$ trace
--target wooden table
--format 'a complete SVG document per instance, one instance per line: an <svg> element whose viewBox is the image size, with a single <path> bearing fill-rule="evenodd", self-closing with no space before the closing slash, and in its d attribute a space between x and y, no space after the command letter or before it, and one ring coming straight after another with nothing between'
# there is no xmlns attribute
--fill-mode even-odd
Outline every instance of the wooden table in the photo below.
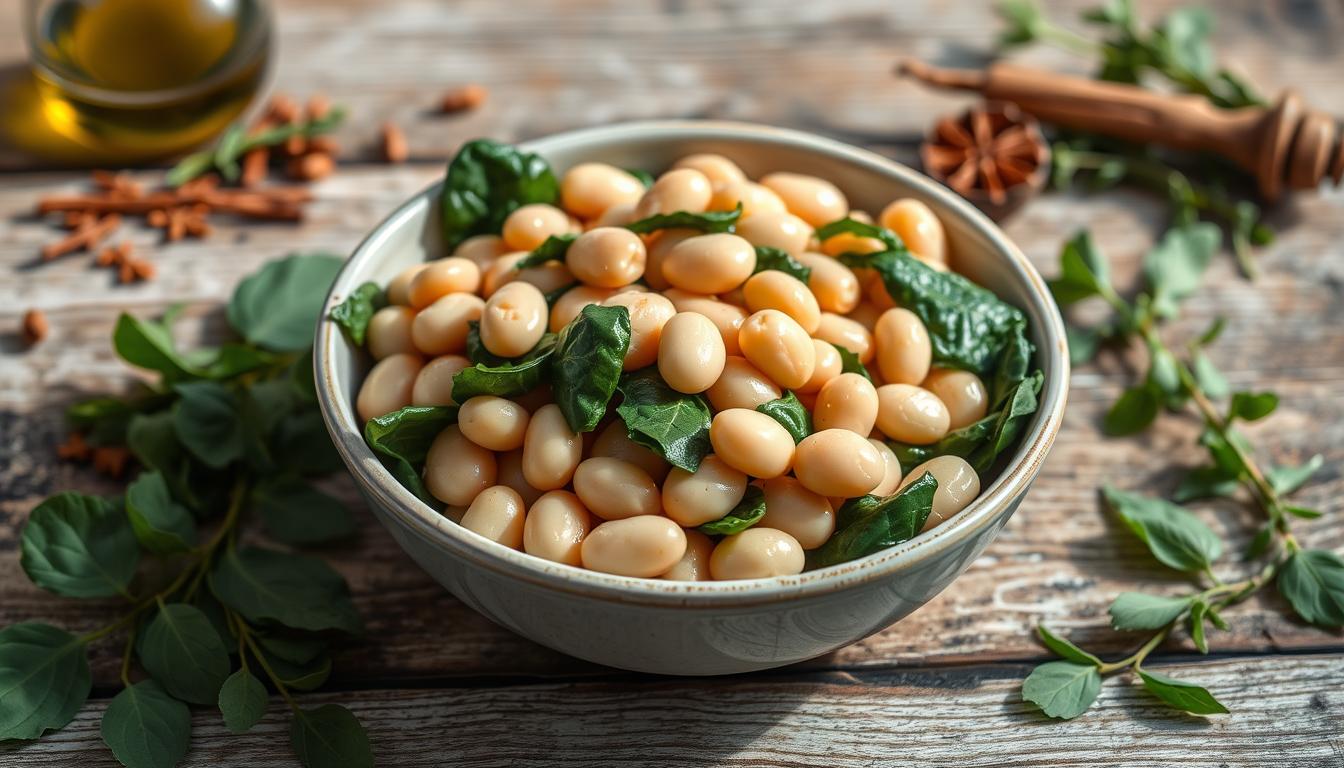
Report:
<svg viewBox="0 0 1344 768"><path fill-rule="evenodd" d="M832 655L770 673L711 680L653 678L584 664L520 639L471 612L426 577L367 513L359 542L334 552L370 628L368 639L341 652L332 682L304 700L347 703L368 726L382 765L577 765L1002 766L1075 765L1342 766L1344 757L1344 637L1286 618L1283 602L1271 593L1234 609L1207 657L1176 641L1155 657L1160 669L1207 685L1233 713L1206 719L1173 714L1125 680L1110 680L1094 710L1069 724L1049 721L1021 702L1017 685L1031 666L1049 657L1029 632L1041 620L1108 654L1124 655L1134 640L1106 629L1105 607L1121 589L1180 587L1097 507L1096 489L1102 482L1169 490L1182 467L1202 461L1192 418L1171 415L1141 438L1105 439L1097 423L1130 372L1115 360L1075 371L1065 429L1026 503L988 550L950 589L901 623ZM803 128L861 144L911 163L921 130L964 100L930 93L888 76L897 57L912 54L942 64L980 64L988 58L995 26L980 3L807 2L554 2L305 0L279 6L277 87L300 96L321 90L352 109L340 138L349 158L336 176L315 186L318 199L303 226L224 226L208 240L158 248L159 279L126 289L79 257L36 268L34 255L56 230L29 217L35 197L81 185L84 174L46 170L9 153L0 183L0 560L0 625L33 618L80 630L101 624L111 611L57 598L29 586L18 565L17 537L27 513L43 496L64 488L111 489L88 471L55 460L63 404L80 395L119 388L128 378L108 346L117 311L154 315L175 300L189 302L184 341L219 334L218 308L240 276L288 250L347 251L396 203L435 178L458 143L470 137L526 138L577 126L663 116L742 119ZM1300 499L1333 515L1296 526L1315 547L1344 547L1344 503L1344 193L1305 195L1271 215L1282 234L1258 256L1264 275L1251 285L1222 257L1172 333L1179 338L1222 314L1230 325L1212 355L1236 386L1275 389L1284 397L1277 415L1251 430L1271 461L1289 462L1322 452L1327 466ZM1318 106L1344 115L1344 8L1335 2L1219 3L1217 42L1266 90L1293 84ZM1031 204L1006 229L1047 275L1054 272L1059 244L1080 227L1091 227L1126 282L1162 224L1164 205L1150 196L1116 190L1101 196L1051 194ZM36 743L0 745L0 766L114 766L98 737L98 716L116 688L116 648L95 651L95 699L68 727ZM230 736L215 711L198 710L189 765L291 765L285 716L276 700L266 720L246 736ZM481 110L449 119L429 114L437 93L459 82L484 82L492 96ZM413 161L395 168L370 161L376 124L396 120L409 134ZM1243 503L1217 501L1198 508L1239 550L1255 518ZM22 62L18 2L0 4L0 65ZM12 330L28 307L42 308L53 323L50 339L26 352ZM1029 61L1074 70L1083 65L1062 53L1032 51ZM1068 20L1092 0L1050 4ZM1144 12L1158 15L1173 3L1146 2ZM149 246L156 234L135 228L133 239Z"/></svg>

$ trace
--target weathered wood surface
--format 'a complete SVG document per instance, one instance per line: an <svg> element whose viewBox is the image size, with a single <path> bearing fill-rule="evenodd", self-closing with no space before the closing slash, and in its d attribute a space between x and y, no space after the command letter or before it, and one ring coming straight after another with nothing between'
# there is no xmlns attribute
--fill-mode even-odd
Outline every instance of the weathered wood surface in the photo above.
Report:
<svg viewBox="0 0 1344 768"><path fill-rule="evenodd" d="M1025 713L1014 691L1027 661L1046 657L1028 632L1041 619L1106 652L1122 652L1131 639L1106 630L1105 605L1123 588L1181 588L1096 508L1095 489L1101 482L1168 489L1178 476L1171 466L1200 462L1195 421L1171 416L1145 437L1117 441L1100 436L1098 419L1122 387L1123 363L1111 360L1075 371L1064 431L1025 505L981 559L945 593L901 623L852 647L781 673L717 681L651 681L575 661L506 633L456 602L412 565L368 514L360 542L332 552L370 626L370 640L342 652L327 698L345 701L370 723L380 754L388 763L493 765L535 760L618 765L638 756L660 764L1022 764L1201 765L1343 765L1338 694L1344 638L1286 618L1272 593L1231 611L1232 629L1211 639L1223 659L1196 661L1179 641L1167 649L1236 711L1210 724L1132 706L1142 693L1113 689L1087 721L1053 726ZM52 457L62 429L58 407L83 393L117 389L130 380L107 343L117 312L153 313L185 299L184 342L219 333L218 307L240 275L289 250L347 251L396 203L435 178L455 144L471 136L528 137L575 126L652 116L729 117L794 126L838 136L912 162L918 133L937 115L961 102L893 81L886 73L896 56L916 55L947 64L978 64L993 34L979 3L915 11L896 3L849 3L842 11L812 4L494 3L479 1L444 7L430 3L281 3L278 86L297 95L322 90L352 110L341 140L351 161L317 187L310 218L302 226L221 226L213 238L154 250L161 277L146 285L119 289L83 255L35 267L35 251L59 231L28 216L36 196L78 188L80 175L20 167L0 177L0 558L0 625L33 618L84 630L102 624L112 612L52 597L29 586L18 567L17 536L27 512L43 495L67 487L98 488L101 481ZM1338 519L1344 476L1344 193L1300 199L1272 216L1285 231L1260 255L1264 276L1253 285L1239 279L1226 258L1211 268L1208 290L1190 301L1174 337L1226 315L1230 325L1212 354L1235 385L1274 389L1284 397L1278 413L1253 431L1268 460L1287 464L1322 452L1327 467L1299 498L1334 515L1296 527L1315 546L1344 547ZM1344 13L1337 4L1219 4L1219 40L1241 68L1267 87L1291 83L1316 104L1343 114ZM1032 203L1007 230L1044 272L1053 271L1059 242L1088 226L1112 256L1118 280L1131 279L1164 214L1159 200L1120 191L1096 198L1054 195ZM239 742L203 711L190 764L268 764L287 760L279 714ZM67 730L34 745L0 748L0 765L108 764L92 708ZM417 161L396 169L367 162L363 148L378 121L391 117L407 129ZM448 119L424 113L441 87L469 80L488 84L493 99L481 112ZM24 352L12 330L27 307L44 308L53 324L48 342ZM1242 505L1224 501L1200 509L1237 544L1254 518ZM2 4L0 67L20 58L18 4ZM116 679L114 648L95 652L96 693L109 696ZM1033 52L1036 62L1077 66L1061 54ZM156 232L130 227L130 239L150 247ZM1057 14L1068 19L1081 3L1063 3ZM1144 4L1155 14L1172 3Z"/></svg>

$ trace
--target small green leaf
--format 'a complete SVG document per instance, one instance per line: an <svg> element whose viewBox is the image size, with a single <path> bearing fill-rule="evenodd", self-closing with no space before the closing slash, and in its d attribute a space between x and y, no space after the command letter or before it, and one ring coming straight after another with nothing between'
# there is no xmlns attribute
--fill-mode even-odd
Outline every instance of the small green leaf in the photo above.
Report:
<svg viewBox="0 0 1344 768"><path fill-rule="evenodd" d="M1043 644L1050 650L1066 660L1081 664L1088 664L1099 667L1103 662L1096 656L1080 648L1066 639L1053 634L1043 624L1036 627L1038 636Z"/></svg>
<svg viewBox="0 0 1344 768"><path fill-rule="evenodd" d="M328 643L321 636L280 634L262 634L257 639L269 658L283 660L294 665L308 665L328 650Z"/></svg>
<svg viewBox="0 0 1344 768"><path fill-rule="evenodd" d="M753 274L768 270L774 270L783 272L799 280L805 284L809 281L812 272L811 268L804 265L784 250L766 246L755 246L756 260Z"/></svg>
<svg viewBox="0 0 1344 768"><path fill-rule="evenodd" d="M258 511L268 534L272 539L286 544L301 545L324 544L354 535L356 528L352 511L340 500L320 491L298 478L278 478L258 486L253 496Z"/></svg>
<svg viewBox="0 0 1344 768"><path fill-rule="evenodd" d="M579 235L571 233L565 233L558 235L551 235L539 246L514 265L514 270L521 270L539 266L550 261L564 261L570 246Z"/></svg>
<svg viewBox="0 0 1344 768"><path fill-rule="evenodd" d="M297 663L278 658L268 657L268 661L277 677L286 687L296 690L305 691L315 690L323 685L330 676L332 669L332 658L324 652L306 662Z"/></svg>
<svg viewBox="0 0 1344 768"><path fill-rule="evenodd" d="M253 344L272 351L293 352L304 350L313 344L316 323L321 314L328 290L344 263L343 259L331 255L315 254L311 255L293 255L268 263L238 284L227 308L229 322L242 337Z"/></svg>
<svg viewBox="0 0 1344 768"><path fill-rule="evenodd" d="M227 386L211 381L201 381L176 385L180 400L173 406L173 425L177 437L189 451L207 465L214 468L222 468L243 457L248 443L249 435L241 415L241 405L236 395Z"/></svg>
<svg viewBox="0 0 1344 768"><path fill-rule="evenodd" d="M1184 682L1150 671L1139 668L1138 672L1146 689L1174 708L1198 715L1224 714L1229 711L1204 688L1193 684Z"/></svg>
<svg viewBox="0 0 1344 768"><path fill-rule="evenodd" d="M1330 551L1315 549L1297 551L1288 559L1278 575L1278 590L1304 620L1320 626L1337 627L1344 625L1344 558Z"/></svg>
<svg viewBox="0 0 1344 768"><path fill-rule="evenodd" d="M1092 361L1096 356L1104 339L1102 333L1096 329L1079 327L1070 323L1065 326L1070 362L1074 365L1081 365Z"/></svg>
<svg viewBox="0 0 1344 768"><path fill-rule="evenodd" d="M1210 345L1220 337L1226 326L1226 318L1219 316L1214 319L1209 328L1204 331L1196 340L1195 345L1199 347L1206 347Z"/></svg>
<svg viewBox="0 0 1344 768"><path fill-rule="evenodd" d="M1193 353L1192 362L1193 374L1198 385L1208 397L1218 399L1226 396L1231 389L1226 379L1206 354L1198 350Z"/></svg>
<svg viewBox="0 0 1344 768"><path fill-rule="evenodd" d="M1057 303L1062 307L1111 290L1109 266L1104 257L1095 247L1088 230L1082 230L1065 244L1061 252L1061 272L1059 277L1048 283Z"/></svg>
<svg viewBox="0 0 1344 768"><path fill-rule="evenodd" d="M233 734L244 733L260 721L266 712L268 695L264 684L245 669L240 668L227 678L219 691L218 704L226 726Z"/></svg>
<svg viewBox="0 0 1344 768"><path fill-rule="evenodd" d="M1207 569L1221 554L1221 540L1206 524L1189 512L1167 501L1122 491L1110 486L1104 486L1103 493L1109 505L1136 535L1147 544L1149 549L1160 562L1174 569L1190 572Z"/></svg>
<svg viewBox="0 0 1344 768"><path fill-rule="evenodd" d="M229 673L230 665L228 652L207 616L199 608L183 603L168 603L160 608L145 629L139 648L140 659L146 670L174 697L196 704L216 704L221 686Z"/></svg>
<svg viewBox="0 0 1344 768"><path fill-rule="evenodd" d="M1145 630L1160 629L1178 618L1191 604L1191 597L1165 597L1132 592L1121 592L1108 608L1112 626L1115 630Z"/></svg>
<svg viewBox="0 0 1344 768"><path fill-rule="evenodd" d="M899 251L906 249L899 237L891 230L874 224L863 222L853 219L845 218L825 224L815 230L814 236L820 243L840 234L851 234L859 237L876 239L882 242L888 250Z"/></svg>
<svg viewBox="0 0 1344 768"><path fill-rule="evenodd" d="M765 495L761 488L755 485L749 485L742 500L722 518L699 526L698 530L708 535L731 535L740 533L758 523L766 513Z"/></svg>
<svg viewBox="0 0 1344 768"><path fill-rule="evenodd" d="M291 745L305 768L372 768L374 764L373 752L366 732L356 717L343 706L326 704L314 709L296 710L290 731Z"/></svg>
<svg viewBox="0 0 1344 768"><path fill-rule="evenodd" d="M170 554L189 550L195 544L196 534L195 525L190 512L173 500L165 480L159 472L142 473L127 489L126 502L127 514L136 537L145 548L157 554Z"/></svg>
<svg viewBox="0 0 1344 768"><path fill-rule="evenodd" d="M1233 394L1228 411L1228 419L1240 418L1246 421L1255 421L1269 415L1278 407L1278 396L1271 392L1254 393L1246 392L1238 392Z"/></svg>
<svg viewBox="0 0 1344 768"><path fill-rule="evenodd" d="M478 395L490 395L500 397L514 397L528 393L541 384L551 372L556 348L556 336L547 333L536 346L524 356L512 361L493 358L484 363L480 362L455 374L453 380L453 400L461 404Z"/></svg>
<svg viewBox="0 0 1344 768"><path fill-rule="evenodd" d="M842 364L842 373L855 373L860 375L872 383L872 377L868 370L861 362L859 357L856 353L841 345L832 343L831 345L836 349L840 356Z"/></svg>
<svg viewBox="0 0 1344 768"><path fill-rule="evenodd" d="M1208 654L1208 646L1205 631L1205 619L1210 605L1202 599L1194 601L1188 618L1191 638L1197 649L1203 654Z"/></svg>
<svg viewBox="0 0 1344 768"><path fill-rule="evenodd" d="M358 347L364 347L368 325L374 314L386 304L383 290L377 283L365 282L359 286L343 301L329 312L328 317L340 327L350 341Z"/></svg>
<svg viewBox="0 0 1344 768"><path fill-rule="evenodd" d="M127 587L135 571L140 555L137 540L125 513L104 499L70 491L51 496L32 510L21 537L21 566L34 584L55 594L79 598L108 597L127 594Z"/></svg>
<svg viewBox="0 0 1344 768"><path fill-rule="evenodd" d="M113 334L113 346L119 357L132 366L158 372L171 381L199 376L200 370L178 352L170 330L165 323L137 319L123 312L118 318Z"/></svg>
<svg viewBox="0 0 1344 768"><path fill-rule="evenodd" d="M1054 661L1037 666L1022 683L1022 695L1024 699L1036 705L1048 716L1061 719L1072 719L1084 713L1096 699L1100 691L1101 677L1095 666L1067 661Z"/></svg>
<svg viewBox="0 0 1344 768"><path fill-rule="evenodd" d="M1324 458L1320 454L1316 454L1304 464L1297 466L1273 466L1266 470L1266 478L1277 494L1288 495L1301 488L1324 464Z"/></svg>
<svg viewBox="0 0 1344 768"><path fill-rule="evenodd" d="M256 548L228 549L218 558L210 575L210 587L222 603L238 612L251 623L265 625L279 624L297 630L314 632L337 630L350 634L362 633L362 622L349 597L348 587L343 577L319 558Z"/></svg>
<svg viewBox="0 0 1344 768"><path fill-rule="evenodd" d="M1178 364L1173 354L1162 345L1149 343L1150 365L1148 373L1148 383L1150 387L1159 391L1168 398L1178 397L1183 394L1183 386L1178 371Z"/></svg>
<svg viewBox="0 0 1344 768"><path fill-rule="evenodd" d="M420 471L432 441L447 427L457 422L458 406L409 406L392 413L369 420L364 427L365 441L397 480L425 503L438 508L439 503L427 492Z"/></svg>
<svg viewBox="0 0 1344 768"><path fill-rule="evenodd" d="M1162 392L1149 383L1126 390L1103 417L1103 428L1107 434L1115 436L1132 435L1145 429L1156 419L1162 404Z"/></svg>
<svg viewBox="0 0 1344 768"><path fill-rule="evenodd" d="M173 768L184 758L189 748L192 728L190 712L186 704L171 697L153 680L144 680L126 688L113 698L103 716L101 727L101 737L118 761L128 768Z"/></svg>
<svg viewBox="0 0 1344 768"><path fill-rule="evenodd" d="M571 430L577 434L592 431L603 417L621 376L625 355L631 339L631 323L627 307L588 305L558 335L551 365L551 381L553 396Z"/></svg>
<svg viewBox="0 0 1344 768"><path fill-rule="evenodd" d="M1199 499L1232 496L1240 486L1237 476L1227 474L1221 467L1214 465L1195 468L1185 475L1173 493L1172 499L1179 504Z"/></svg>
<svg viewBox="0 0 1344 768"><path fill-rule="evenodd" d="M1304 519L1316 519L1323 516L1323 512L1315 509L1292 505L1285 505L1283 510L1294 516Z"/></svg>
<svg viewBox="0 0 1344 768"><path fill-rule="evenodd" d="M755 410L770 416L788 431L796 445L812 433L812 423L811 414L801 403L792 391L787 391L783 397L758 405Z"/></svg>
<svg viewBox="0 0 1344 768"><path fill-rule="evenodd" d="M698 213L683 211L654 215L628 224L624 227L636 233L644 234L663 229L691 229L706 233L720 233L731 232L742 214L742 206L740 202L733 211L709 211Z"/></svg>
<svg viewBox="0 0 1344 768"><path fill-rule="evenodd" d="M1261 556L1267 549L1273 537L1274 532L1272 524L1267 523L1261 527L1256 534L1248 544L1244 553L1245 560L1252 560Z"/></svg>
<svg viewBox="0 0 1344 768"><path fill-rule="evenodd" d="M655 370L647 369L622 376L617 387L622 399L616 410L623 422L632 441L657 453L671 464L688 472L696 472L702 459L711 449L709 434L711 423L711 411L703 396L680 393L665 384Z"/></svg>
<svg viewBox="0 0 1344 768"><path fill-rule="evenodd" d="M1144 272L1153 297L1153 308L1159 317L1168 318L1176 315L1178 303L1198 290L1204 272L1221 243L1221 232L1217 225L1209 223L1196 223L1170 228L1161 242L1148 253L1144 261Z"/></svg>
<svg viewBox="0 0 1344 768"><path fill-rule="evenodd" d="M84 643L69 633L49 625L33 622L23 622L0 629L0 744L13 740L38 738L47 731L62 728L71 721L87 699L91 688L91 677Z"/></svg>

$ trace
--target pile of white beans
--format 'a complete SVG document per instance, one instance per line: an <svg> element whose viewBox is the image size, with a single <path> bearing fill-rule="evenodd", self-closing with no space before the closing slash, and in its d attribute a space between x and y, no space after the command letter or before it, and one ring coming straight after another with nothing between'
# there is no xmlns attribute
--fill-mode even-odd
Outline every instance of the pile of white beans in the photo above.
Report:
<svg viewBox="0 0 1344 768"><path fill-rule="evenodd" d="M633 442L614 413L592 433L572 433L545 385L515 400L481 395L460 404L459 422L441 432L429 451L424 474L427 489L447 506L444 514L483 537L547 560L625 576L679 580L748 579L800 573L806 551L824 544L835 530L835 512L848 497L891 494L930 471L939 483L926 531L960 511L979 494L980 478L965 460L947 455L904 471L885 439L923 446L986 415L986 385L973 373L932 367L929 333L915 314L894 304L877 275L848 268L834 258L841 253L882 251L882 242L847 234L816 242L813 229L846 216L872 223L872 216L850 209L844 193L824 178L773 172L753 182L726 157L704 154L684 157L646 189L636 177L614 166L589 162L569 169L561 179L561 207L528 204L509 215L500 234L471 237L449 257L407 269L387 285L388 305L371 318L367 346L376 361L357 397L357 411L364 421L412 405L451 405L453 375L471 364L464 354L471 321L478 321L481 344L496 356L515 357L530 351L546 331L558 332L589 303L628 307L633 332L623 369L654 367L677 392L704 394L715 413L709 435L713 449L694 472L672 467L658 454ZM943 226L926 204L903 198L882 209L876 222L894 231L921 261L945 271L948 257ZM744 210L733 235L673 229L640 236L621 226L658 213L730 211L740 204ZM739 534L713 539L695 528L728 515L753 483L763 489L767 510L761 522ZM783 396L790 389L811 412L815 431L797 445L782 425L755 407ZM755 245L783 249L812 270L806 283L780 270L755 271ZM519 271L513 266L552 235L580 231L564 259ZM835 345L849 349L865 365L873 380L843 370ZM544 294L574 283L549 309Z"/></svg>

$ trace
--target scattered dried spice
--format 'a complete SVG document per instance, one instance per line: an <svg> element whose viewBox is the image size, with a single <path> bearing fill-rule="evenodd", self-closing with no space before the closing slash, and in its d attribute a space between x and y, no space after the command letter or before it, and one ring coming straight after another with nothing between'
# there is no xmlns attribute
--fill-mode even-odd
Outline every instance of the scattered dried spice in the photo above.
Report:
<svg viewBox="0 0 1344 768"><path fill-rule="evenodd" d="M469 84L446 92L441 98L439 104L440 111L445 114L451 114L476 109L488 98L488 91L484 86L477 84Z"/></svg>
<svg viewBox="0 0 1344 768"><path fill-rule="evenodd" d="M1009 103L988 103L973 107L960 115L939 120L921 148L922 163L927 172L993 215L1007 213L1011 197L1014 208L1044 186L1049 150L1036 121Z"/></svg>
<svg viewBox="0 0 1344 768"><path fill-rule="evenodd" d="M389 121L382 124L380 131L380 148L382 157L385 162L392 164L402 164L408 159L409 151L405 135L397 125Z"/></svg>
<svg viewBox="0 0 1344 768"><path fill-rule="evenodd" d="M30 309L24 315L22 323L22 332L25 342L30 346L34 345L46 338L49 331L49 323L44 313L36 309Z"/></svg>

